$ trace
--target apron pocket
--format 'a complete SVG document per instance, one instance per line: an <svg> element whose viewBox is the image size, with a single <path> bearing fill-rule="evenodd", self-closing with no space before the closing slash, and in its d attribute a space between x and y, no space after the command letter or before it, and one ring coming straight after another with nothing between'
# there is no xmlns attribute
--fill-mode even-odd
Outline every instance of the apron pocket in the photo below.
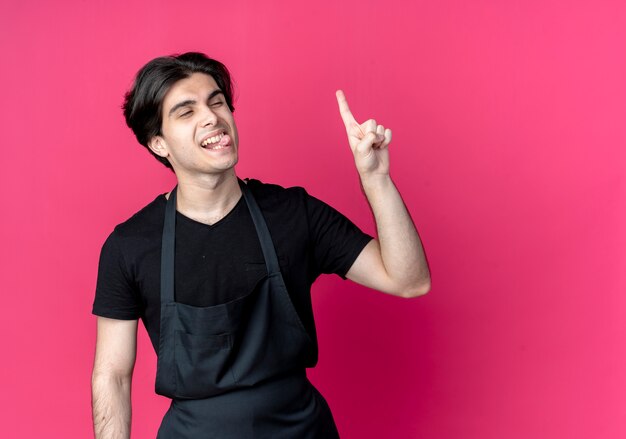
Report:
<svg viewBox="0 0 626 439"><path fill-rule="evenodd" d="M202 335L190 334L183 331L176 331L175 348L176 398L206 398L221 393L237 382L231 370L231 358L233 339L232 335L227 333L216 335Z"/></svg>

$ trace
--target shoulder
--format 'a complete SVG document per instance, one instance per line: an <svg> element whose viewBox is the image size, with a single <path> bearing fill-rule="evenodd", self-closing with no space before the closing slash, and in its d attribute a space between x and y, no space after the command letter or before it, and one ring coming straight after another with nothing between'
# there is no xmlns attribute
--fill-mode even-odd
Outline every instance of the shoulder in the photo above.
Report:
<svg viewBox="0 0 626 439"><path fill-rule="evenodd" d="M292 215L298 213L309 218L324 217L337 215L341 215L336 209L324 201L308 193L304 187L297 186L291 187L284 187L274 184L265 183L255 179L245 179L245 180L263 211L281 211L281 216Z"/></svg>
<svg viewBox="0 0 626 439"><path fill-rule="evenodd" d="M107 242L114 243L121 246L126 242L131 241L142 240L157 233L160 235L162 231L166 201L164 194L160 194L151 202L143 207L129 218L122 222L116 225L114 229L107 239Z"/></svg>
<svg viewBox="0 0 626 439"><path fill-rule="evenodd" d="M285 187L275 184L267 183L254 179L245 179L245 181L261 207L269 209L280 207L285 207L285 205L302 205L309 196L304 188L299 186L289 187Z"/></svg>

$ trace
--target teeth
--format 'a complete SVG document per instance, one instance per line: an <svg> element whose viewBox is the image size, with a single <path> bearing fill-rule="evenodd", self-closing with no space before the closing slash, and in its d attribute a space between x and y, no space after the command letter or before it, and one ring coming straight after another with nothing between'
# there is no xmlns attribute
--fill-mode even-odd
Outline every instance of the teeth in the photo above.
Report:
<svg viewBox="0 0 626 439"><path fill-rule="evenodd" d="M224 135L224 133L220 133L220 134L207 139L201 143L202 146L206 146L213 143L217 143Z"/></svg>

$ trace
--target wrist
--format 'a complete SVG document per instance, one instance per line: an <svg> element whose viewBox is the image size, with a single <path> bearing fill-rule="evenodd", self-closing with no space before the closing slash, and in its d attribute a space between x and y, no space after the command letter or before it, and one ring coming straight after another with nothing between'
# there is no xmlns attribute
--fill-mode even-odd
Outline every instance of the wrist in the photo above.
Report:
<svg viewBox="0 0 626 439"><path fill-rule="evenodd" d="M368 174L366 175L359 175L362 187L366 193L371 190L377 190L394 185L389 174Z"/></svg>

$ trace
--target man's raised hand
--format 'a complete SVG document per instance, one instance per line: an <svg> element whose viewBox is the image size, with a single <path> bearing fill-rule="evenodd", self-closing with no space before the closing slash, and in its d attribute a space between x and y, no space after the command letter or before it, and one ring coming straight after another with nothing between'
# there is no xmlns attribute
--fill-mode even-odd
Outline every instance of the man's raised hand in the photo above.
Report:
<svg viewBox="0 0 626 439"><path fill-rule="evenodd" d="M385 129L383 125L378 125L374 119L370 119L362 124L357 123L350 110L343 91L339 90L336 93L340 114L345 125L349 143L353 153L357 170L362 178L377 175L389 175L389 161L388 146L391 141L392 134L390 129Z"/></svg>

